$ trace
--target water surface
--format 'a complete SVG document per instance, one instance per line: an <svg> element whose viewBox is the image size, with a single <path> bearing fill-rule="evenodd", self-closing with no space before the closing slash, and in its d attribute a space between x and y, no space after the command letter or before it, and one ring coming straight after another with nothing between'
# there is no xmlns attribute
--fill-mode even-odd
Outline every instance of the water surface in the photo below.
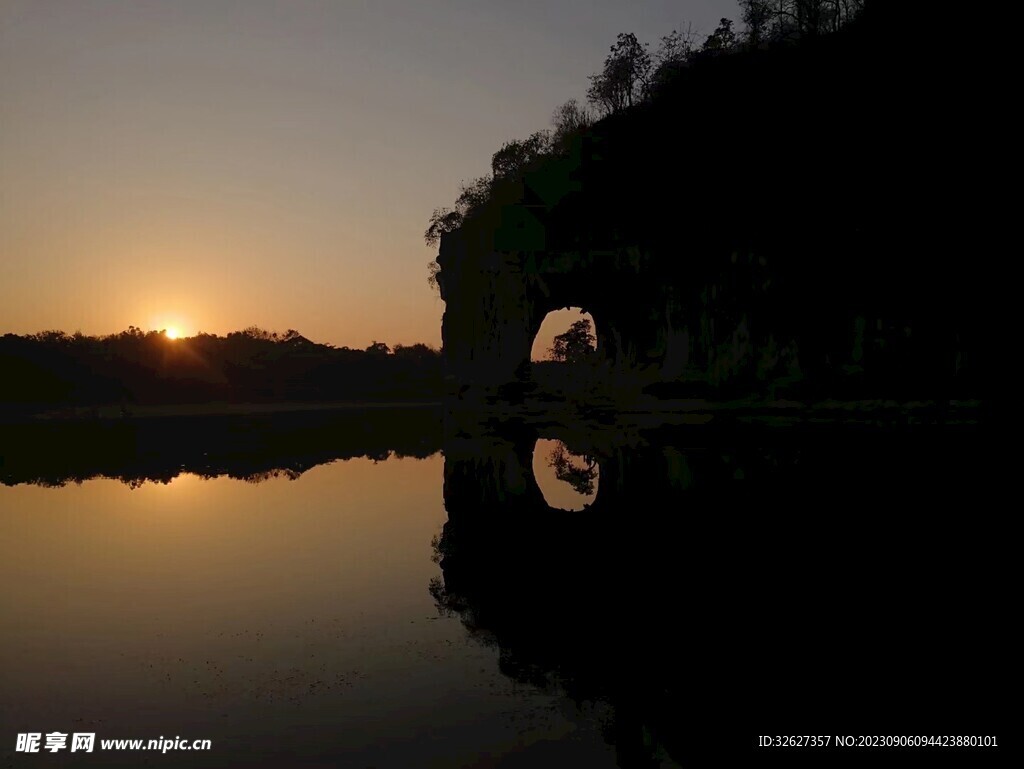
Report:
<svg viewBox="0 0 1024 769"><path fill-rule="evenodd" d="M144 482L137 489L117 480L96 479L55 489L24 485L0 489L0 577L5 585L0 614L3 666L0 700L6 754L17 732L95 731L98 737L182 737L212 739L212 752L158 756L160 764L199 766L241 761L280 766L301 760L327 766L492 766L502 755L556 748L561 758L614 767L614 753L600 737L599 708L580 709L548 690L513 682L499 672L497 649L473 638L456 616L439 612L428 586L441 575L431 543L446 519L441 492L442 456L427 458L350 459L317 466L291 481L284 475L258 483L181 474L166 483ZM138 764L143 753L17 755L19 760Z"/></svg>
<svg viewBox="0 0 1024 769"><path fill-rule="evenodd" d="M758 735L784 733L992 733L999 725L998 697L1010 639L1007 518L993 502L988 443L972 428L836 425L751 428L723 423L459 423L430 412L373 412L104 423L0 430L0 738L8 765L455 767L665 767L751 760ZM18 732L95 732L98 738L211 739L210 752L16 753Z"/></svg>

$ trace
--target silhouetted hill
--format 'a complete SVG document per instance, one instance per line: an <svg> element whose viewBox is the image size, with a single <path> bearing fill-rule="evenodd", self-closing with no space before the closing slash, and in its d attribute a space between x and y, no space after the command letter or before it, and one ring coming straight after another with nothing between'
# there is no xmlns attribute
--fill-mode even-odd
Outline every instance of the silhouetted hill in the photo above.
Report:
<svg viewBox="0 0 1024 769"><path fill-rule="evenodd" d="M469 209L458 227L442 233L437 281L447 303L443 344L448 365L465 382L499 383L524 374L520 364L546 312L569 304L593 314L599 347L614 369L641 372L643 384L678 381L708 383L724 394L759 392L821 397L979 398L989 377L983 352L992 300L992 272L987 268L986 183L976 160L986 141L976 62L966 43L954 52L942 47L937 15L876 2L855 20L834 33L692 56L637 105L617 111L571 138L566 149L534 160L516 177L493 180L486 200Z"/></svg>
<svg viewBox="0 0 1024 769"><path fill-rule="evenodd" d="M391 348L379 342L362 351L315 343L293 331L280 335L253 328L220 336L205 334L172 340L162 333L130 329L119 334L101 337L48 332L27 336L8 334L0 338L0 409L29 410L81 405L122 404L129 410L132 405L178 403L355 400L381 401L437 399L441 393L441 365L439 352L421 344Z"/></svg>

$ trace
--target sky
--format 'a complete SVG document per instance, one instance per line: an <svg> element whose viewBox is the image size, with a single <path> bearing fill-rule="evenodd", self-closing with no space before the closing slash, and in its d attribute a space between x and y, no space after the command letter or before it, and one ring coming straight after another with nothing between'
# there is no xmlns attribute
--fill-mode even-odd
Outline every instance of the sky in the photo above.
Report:
<svg viewBox="0 0 1024 769"><path fill-rule="evenodd" d="M0 0L0 334L58 329L101 335L135 327L221 334L253 325L272 330L296 329L314 341L361 348L373 342L439 345L443 303L427 285L427 264L436 254L422 240L429 213L454 201L460 182L487 173L491 154L504 142L549 126L553 110L569 98L581 98L619 32L634 32L654 48L659 38L679 27L709 33L723 16L737 18L736 0L279 0L134 0Z"/></svg>

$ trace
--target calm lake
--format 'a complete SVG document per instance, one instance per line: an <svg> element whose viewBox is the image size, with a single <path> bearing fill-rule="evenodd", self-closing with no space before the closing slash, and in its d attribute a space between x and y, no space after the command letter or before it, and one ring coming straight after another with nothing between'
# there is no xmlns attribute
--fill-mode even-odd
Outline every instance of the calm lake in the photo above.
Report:
<svg viewBox="0 0 1024 769"><path fill-rule="evenodd" d="M743 751L767 728L855 728L864 711L843 705L878 693L874 715L895 718L906 709L885 701L894 691L919 709L972 700L982 715L988 690L977 642L947 644L951 618L925 609L970 600L974 641L999 633L998 593L971 593L1000 567L977 555L995 533L984 509L954 533L935 525L934 503L967 503L979 472L970 435L917 437L774 432L723 435L695 425L452 429L432 414L408 419L378 414L368 422L307 417L219 423L209 434L192 424L85 429L43 449L5 450L0 513L0 717L5 765L304 766L398 767L675 766L718 745ZM95 752L14 752L17 733L96 733ZM209 751L102 750L100 739L210 739ZM926 672L937 657L946 661L941 681Z"/></svg>

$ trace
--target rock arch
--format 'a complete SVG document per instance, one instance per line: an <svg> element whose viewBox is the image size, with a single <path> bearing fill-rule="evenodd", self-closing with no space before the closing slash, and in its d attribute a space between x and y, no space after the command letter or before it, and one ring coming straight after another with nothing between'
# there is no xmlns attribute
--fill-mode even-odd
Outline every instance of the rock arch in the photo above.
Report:
<svg viewBox="0 0 1024 769"><path fill-rule="evenodd" d="M439 282L446 307L442 323L443 351L448 372L459 384L495 387L528 377L532 345L547 314L568 307L580 307L593 317L599 357L611 371L636 373L648 382L679 377L689 360L689 330L671 286L643 267L639 255L633 251L597 256L539 251L477 250L466 232L458 231L442 237Z"/></svg>

